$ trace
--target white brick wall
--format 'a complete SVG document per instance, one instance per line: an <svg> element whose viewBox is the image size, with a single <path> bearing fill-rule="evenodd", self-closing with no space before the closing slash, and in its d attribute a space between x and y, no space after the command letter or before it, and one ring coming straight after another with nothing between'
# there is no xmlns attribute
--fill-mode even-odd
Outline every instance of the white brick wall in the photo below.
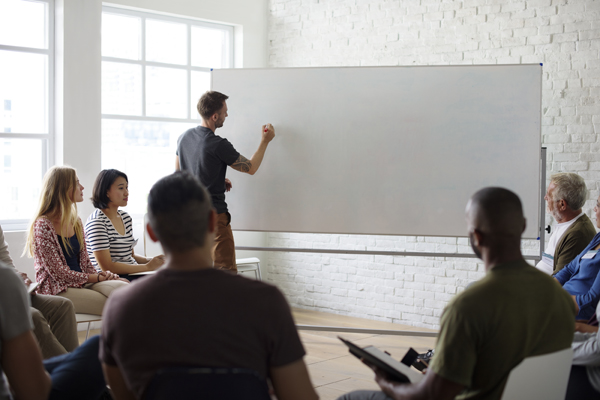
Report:
<svg viewBox="0 0 600 400"><path fill-rule="evenodd" d="M542 140L548 151L548 174L564 171L576 172L584 177L591 194L584 210L589 214L599 194L600 162L600 26L600 0L542 0L520 1L498 0L269 0L269 63L270 67L484 64L543 63L543 101ZM433 328L438 327L438 319L447 301L470 282L484 275L482 264L470 259L327 255L291 253L270 253L266 263L266 278L283 289L292 305L317 310ZM268 246L465 253L470 251L467 240L458 238L323 235L270 233ZM535 255L538 246L534 241L524 243L526 253Z"/></svg>

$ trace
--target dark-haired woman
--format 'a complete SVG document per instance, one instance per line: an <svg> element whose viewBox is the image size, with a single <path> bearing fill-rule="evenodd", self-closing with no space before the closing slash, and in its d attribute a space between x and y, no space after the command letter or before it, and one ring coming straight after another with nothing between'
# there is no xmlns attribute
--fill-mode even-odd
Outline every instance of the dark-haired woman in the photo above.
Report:
<svg viewBox="0 0 600 400"><path fill-rule="evenodd" d="M128 213L118 209L127 205L129 193L128 188L128 180L126 174L114 169L108 169L100 172L94 184L92 202L96 209L88 218L85 227L87 247L91 262L96 269L104 271L110 270L124 278L130 279L139 277L144 275L129 275L140 272L153 271L161 266L164 262L164 256L148 258L134 254L134 247L137 241L133 236L132 220Z"/></svg>

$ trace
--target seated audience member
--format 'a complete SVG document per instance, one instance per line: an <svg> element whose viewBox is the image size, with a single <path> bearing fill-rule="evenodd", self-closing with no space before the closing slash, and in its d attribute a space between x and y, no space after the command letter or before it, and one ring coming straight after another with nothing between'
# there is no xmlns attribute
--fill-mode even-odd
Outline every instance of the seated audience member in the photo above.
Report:
<svg viewBox="0 0 600 400"><path fill-rule="evenodd" d="M294 324L288 304L279 290L268 284L234 275L214 268L211 255L217 218L208 193L195 177L186 172L177 172L158 181L148 195L148 233L153 240L160 240L167 258L166 266L156 273L134 283L126 290L118 291L108 301L103 322L100 355L107 381L117 399L142 398L145 389L158 370L171 366L239 367L254 370L262 377L270 379L279 400L297 399L308 400L318 398L311 384L303 357L305 353Z"/></svg>
<svg viewBox="0 0 600 400"><path fill-rule="evenodd" d="M566 400L595 399L600 398L600 333L597 325L593 326L582 323L576 323L575 330L575 335L572 346L573 350L573 362L567 390ZM600 305L599 303L596 313L600 313Z"/></svg>
<svg viewBox="0 0 600 400"><path fill-rule="evenodd" d="M48 171L44 178L39 207L29 229L25 251L34 258L38 286L37 293L62 296L71 300L77 313L101 315L106 299L114 289L127 285L127 281L122 281L117 275L107 271L99 273L93 268L89 259L84 238L82 222L78 216L76 203L83 201L83 186L79 183L75 169L65 166L55 166Z"/></svg>
<svg viewBox="0 0 600 400"><path fill-rule="evenodd" d="M96 209L89 217L85 225L86 239L89 256L93 266L99 271L110 271L130 280L145 275L128 275L135 273L155 270L164 263L164 257L160 256L152 258L143 257L135 254L134 247L137 241L133 236L132 220L127 212L118 209L127 206L129 194L127 175L115 169L108 169L100 172L94 184L92 202Z"/></svg>
<svg viewBox="0 0 600 400"><path fill-rule="evenodd" d="M559 173L552 176L545 197L547 204L547 209L556 222L552 229L552 233L545 248L542 259L535 267L551 275L555 274L576 257L589 243L596 234L594 226L582 209L588 195L584 179L575 173Z"/></svg>
<svg viewBox="0 0 600 400"><path fill-rule="evenodd" d="M388 380L382 372L375 368L376 380L383 392L355 392L344 395L339 399L453 399L460 393L460 399L497 399L501 398L509 372L525 358L559 351L569 347L573 337L573 317L575 312L572 300L549 276L529 265L521 255L520 240L525 224L521 203L517 195L503 188L484 188L473 195L467 205L466 212L469 237L475 254L485 262L486 275L451 300L442 314L435 355L422 381L416 384L404 384Z"/></svg>
<svg viewBox="0 0 600 400"><path fill-rule="evenodd" d="M74 350L79 345L77 333L77 326L74 308L72 302L64 297L43 295L37 295L33 293L30 299L31 303L30 311L34 325L34 333L42 352L43 359L60 355ZM0 261L8 266L16 269L8 251L8 245L5 240L2 228L0 227ZM26 274L19 272L18 273L26 287L33 284Z"/></svg>
<svg viewBox="0 0 600 400"><path fill-rule="evenodd" d="M576 306L578 312L577 317L578 320L588 320L594 313L597 305L600 299L600 257L596 253L600 247L600 234L597 234L588 245L577 257L554 276L559 283L571 294ZM599 198L594 209L597 227L600 227L600 198Z"/></svg>
<svg viewBox="0 0 600 400"><path fill-rule="evenodd" d="M93 337L72 352L43 361L40 350L32 333L33 325L29 312L30 308L28 296L24 285L14 269L0 263L0 399L11 399L11 390L17 399L99 399L106 389L101 367L98 357L99 337ZM2 378L2 373L6 374L7 382Z"/></svg>

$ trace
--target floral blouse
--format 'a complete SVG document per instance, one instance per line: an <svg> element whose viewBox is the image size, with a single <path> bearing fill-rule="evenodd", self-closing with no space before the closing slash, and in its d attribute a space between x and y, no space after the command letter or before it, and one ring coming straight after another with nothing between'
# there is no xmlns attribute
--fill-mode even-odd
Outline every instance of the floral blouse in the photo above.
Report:
<svg viewBox="0 0 600 400"><path fill-rule="evenodd" d="M34 221L34 261L36 273L36 280L39 285L37 289L37 293L50 295L55 295L64 291L69 287L80 288L88 282L88 275L97 273L96 272L90 261L87 250L85 240L80 244L79 261L82 272L77 272L70 269L67 263L58 241L57 234L51 221L47 217L43 216Z"/></svg>

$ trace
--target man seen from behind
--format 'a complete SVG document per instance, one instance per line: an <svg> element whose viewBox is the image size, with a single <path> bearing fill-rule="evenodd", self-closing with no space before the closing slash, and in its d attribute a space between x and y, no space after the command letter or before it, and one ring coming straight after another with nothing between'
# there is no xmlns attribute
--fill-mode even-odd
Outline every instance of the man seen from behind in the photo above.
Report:
<svg viewBox="0 0 600 400"><path fill-rule="evenodd" d="M155 274L135 282L125 290L119 290L109 298L104 311L100 356L108 383L117 399L141 399L147 386L158 370L173 366L231 367L251 369L270 381L279 400L309 400L318 398L312 386L303 358L305 352L299 338L288 304L279 290L273 286L213 268L211 256L218 216L212 206L210 196L194 176L185 172L177 172L158 181L148 195L148 233L152 239L160 241L166 256L165 266Z"/></svg>
<svg viewBox="0 0 600 400"><path fill-rule="evenodd" d="M185 132L178 140L176 162L176 170L188 171L196 176L209 192L217 212L217 223L215 241L212 256L215 268L224 269L236 273L237 269L235 258L235 246L231 226L231 218L225 199L225 193L232 189L232 183L226 176L227 166L244 173L254 175L262 163L268 145L275 135L272 124L263 125L261 129L261 140L258 148L250 160L246 158L238 152L228 140L215 134L216 129L222 127L227 116L228 109L226 102L228 96L215 91L208 91L203 94L198 103L197 108L202 119L201 125Z"/></svg>
<svg viewBox="0 0 600 400"><path fill-rule="evenodd" d="M523 259L520 248L521 235L525 228L525 221L520 200L516 194L504 188L490 187L476 192L467 203L466 214L469 237L475 254L484 261L486 275L451 300L442 314L435 355L423 380L416 384L404 384L390 381L377 369L375 378L383 392L354 392L339 398L346 400L368 399L373 400L396 399L500 399L510 371L525 358L560 351L571 346L575 308L571 297L549 276L532 267Z"/></svg>

